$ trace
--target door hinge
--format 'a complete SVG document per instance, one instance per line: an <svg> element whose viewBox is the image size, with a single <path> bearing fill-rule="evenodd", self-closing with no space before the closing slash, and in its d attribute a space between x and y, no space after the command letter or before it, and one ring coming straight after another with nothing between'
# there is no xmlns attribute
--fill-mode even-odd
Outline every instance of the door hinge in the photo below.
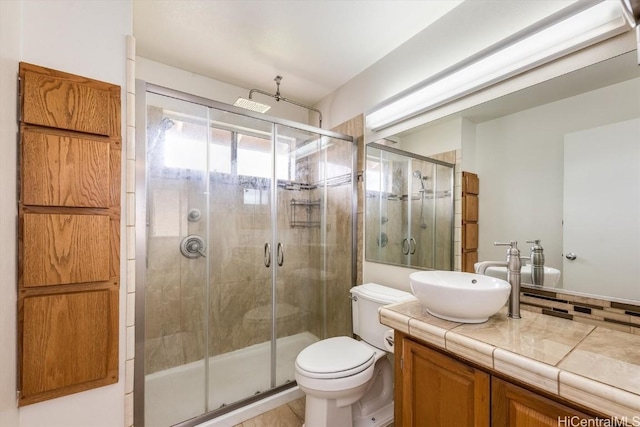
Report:
<svg viewBox="0 0 640 427"><path fill-rule="evenodd" d="M17 116L17 121L19 124L22 120L21 96L22 90L21 86L22 82L22 81L19 75L17 81L17 96L16 105L17 111L16 118Z"/></svg>
<svg viewBox="0 0 640 427"><path fill-rule="evenodd" d="M16 392L16 406L19 406L19 404L21 396L21 392L22 391L18 390Z"/></svg>
<svg viewBox="0 0 640 427"><path fill-rule="evenodd" d="M404 360L402 356L400 359L400 369L403 370Z"/></svg>

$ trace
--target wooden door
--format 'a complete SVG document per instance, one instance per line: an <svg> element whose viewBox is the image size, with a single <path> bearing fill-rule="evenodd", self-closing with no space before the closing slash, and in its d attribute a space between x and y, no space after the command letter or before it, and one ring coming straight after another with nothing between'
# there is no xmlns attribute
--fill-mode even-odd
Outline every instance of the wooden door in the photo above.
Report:
<svg viewBox="0 0 640 427"><path fill-rule="evenodd" d="M556 427L560 425L571 425L571 420L586 420L593 417L510 383L493 376L491 386L492 402L491 417L493 426L516 427Z"/></svg>
<svg viewBox="0 0 640 427"><path fill-rule="evenodd" d="M20 176L18 258L18 359L19 363L18 402L21 406L118 382L119 305L120 189L121 134L120 127L120 87L30 64L20 63Z"/></svg>
<svg viewBox="0 0 640 427"><path fill-rule="evenodd" d="M448 427L453 426L488 427L490 422L490 376L486 373L408 339L403 339L402 348L403 369L402 378L402 425L408 427Z"/></svg>

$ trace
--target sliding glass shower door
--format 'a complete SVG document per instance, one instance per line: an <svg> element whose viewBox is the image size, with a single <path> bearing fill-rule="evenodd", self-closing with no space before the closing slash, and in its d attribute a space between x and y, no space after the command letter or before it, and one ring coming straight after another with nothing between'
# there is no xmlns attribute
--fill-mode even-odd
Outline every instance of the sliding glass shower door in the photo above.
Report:
<svg viewBox="0 0 640 427"><path fill-rule="evenodd" d="M182 99L168 90L145 94L146 138L137 154L144 170L144 192L138 200L147 222L138 252L144 263L143 273L137 278L144 315L136 330L136 338L141 344L137 358L136 400L144 402L144 409L136 409L136 425L152 426L193 425L294 384L294 361L299 352L314 341L351 331L349 300L344 297L353 284L354 226L354 148L352 138L293 123L279 123L217 103Z"/></svg>

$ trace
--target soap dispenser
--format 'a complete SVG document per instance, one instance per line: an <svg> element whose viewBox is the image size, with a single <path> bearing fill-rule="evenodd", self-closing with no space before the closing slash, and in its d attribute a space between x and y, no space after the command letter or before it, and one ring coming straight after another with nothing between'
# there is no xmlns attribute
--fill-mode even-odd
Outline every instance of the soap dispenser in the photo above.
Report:
<svg viewBox="0 0 640 427"><path fill-rule="evenodd" d="M544 285L544 263L545 259L544 257L543 248L540 244L542 240L531 240L526 243L533 243L533 246L531 248L530 258L531 266L531 277L533 285L542 286Z"/></svg>

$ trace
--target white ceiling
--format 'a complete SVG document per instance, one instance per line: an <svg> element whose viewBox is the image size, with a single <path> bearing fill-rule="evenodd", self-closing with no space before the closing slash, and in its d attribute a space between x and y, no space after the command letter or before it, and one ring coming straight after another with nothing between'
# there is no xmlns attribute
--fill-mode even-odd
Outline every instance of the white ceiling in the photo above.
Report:
<svg viewBox="0 0 640 427"><path fill-rule="evenodd" d="M273 80L276 75L284 76L281 85L282 96L312 105L344 84L457 6L462 1L403 0L133 0L133 13L137 55L231 84L250 89L255 88L275 94L276 85Z"/></svg>

